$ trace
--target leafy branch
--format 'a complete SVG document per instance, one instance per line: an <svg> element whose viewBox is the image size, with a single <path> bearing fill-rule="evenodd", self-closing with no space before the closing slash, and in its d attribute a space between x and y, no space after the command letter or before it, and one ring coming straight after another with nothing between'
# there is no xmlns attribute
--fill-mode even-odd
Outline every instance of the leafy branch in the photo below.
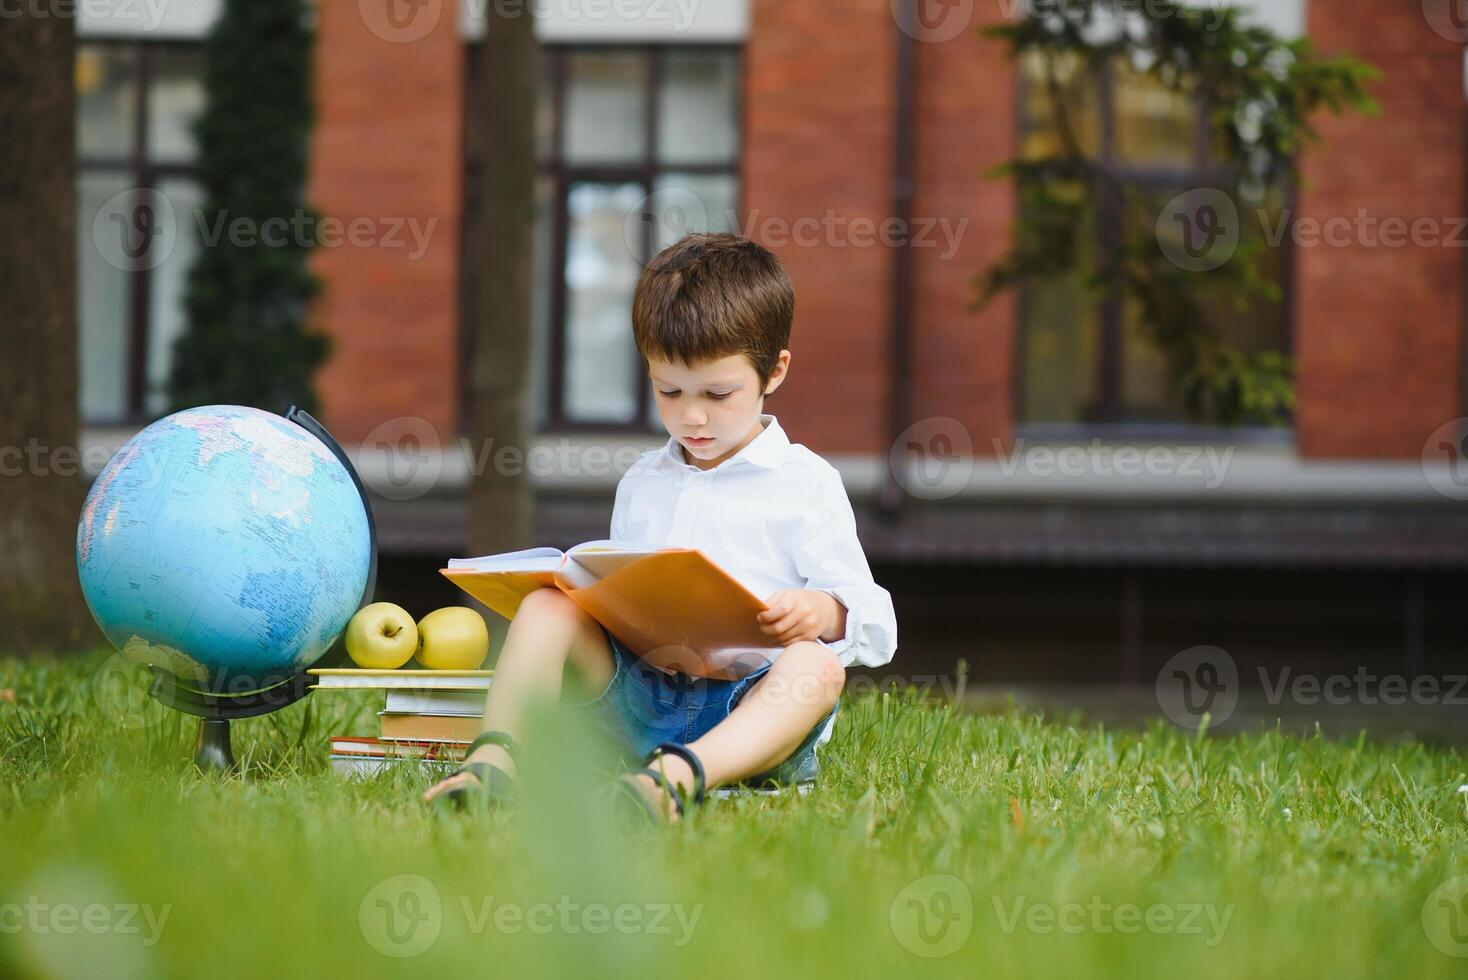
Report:
<svg viewBox="0 0 1468 980"><path fill-rule="evenodd" d="M1265 27L1246 25L1238 9L1189 7L1164 0L1129 7L1123 16L1109 0L1035 0L1023 18L984 31L1007 45L1011 59L1037 61L1054 150L1008 161L990 175L1013 180L1020 213L1008 252L977 278L980 307L1005 289L1041 286L1077 271L1094 299L1116 299L1137 309L1145 332L1163 354L1172 380L1191 419L1225 425L1247 422L1283 423L1293 408L1294 362L1280 352L1246 353L1212 326L1201 293L1227 296L1238 311L1247 313L1253 301L1280 302L1279 285L1261 271L1261 244L1243 241L1219 267L1200 272L1170 260L1159 230L1153 224L1122 221L1125 183L1110 161L1085 147L1078 133L1067 76L1101 87L1118 67L1139 74L1204 109L1210 160L1204 172L1210 187L1227 195L1237 213L1241 203L1261 200L1269 188L1297 180L1300 152L1317 136L1310 119L1316 112L1378 111L1366 88L1378 71L1349 55L1321 57L1308 39L1284 41ZM1091 215L1111 214L1114 238L1088 250L1095 227Z"/></svg>

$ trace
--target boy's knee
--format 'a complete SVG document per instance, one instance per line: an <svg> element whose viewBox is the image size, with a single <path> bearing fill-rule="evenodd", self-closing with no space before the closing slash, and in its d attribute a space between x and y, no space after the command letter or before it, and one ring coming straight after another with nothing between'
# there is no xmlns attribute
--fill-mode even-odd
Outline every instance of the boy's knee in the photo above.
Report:
<svg viewBox="0 0 1468 980"><path fill-rule="evenodd" d="M828 708L835 705L845 684L845 669L839 657L828 648L813 641L804 641L785 648L774 664L788 677L794 693L806 692L808 697Z"/></svg>
<svg viewBox="0 0 1468 980"><path fill-rule="evenodd" d="M578 606L563 593L555 588L539 588L525 596L516 611L516 618L527 615L533 617L566 617L583 613Z"/></svg>

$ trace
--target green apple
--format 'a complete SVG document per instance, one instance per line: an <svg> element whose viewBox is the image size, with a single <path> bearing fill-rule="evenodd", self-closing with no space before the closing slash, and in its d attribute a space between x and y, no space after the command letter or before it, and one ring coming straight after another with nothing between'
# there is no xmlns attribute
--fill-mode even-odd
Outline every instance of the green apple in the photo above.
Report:
<svg viewBox="0 0 1468 980"><path fill-rule="evenodd" d="M417 651L419 640L418 628L410 614L400 606L387 602L376 602L363 607L350 620L345 633L345 646L350 657L359 667L371 669L395 669L404 665Z"/></svg>
<svg viewBox="0 0 1468 980"><path fill-rule="evenodd" d="M479 668L489 654L489 634L482 615L470 607L454 606L437 609L424 616L417 624L418 643L417 660L424 668L442 670L470 670Z"/></svg>

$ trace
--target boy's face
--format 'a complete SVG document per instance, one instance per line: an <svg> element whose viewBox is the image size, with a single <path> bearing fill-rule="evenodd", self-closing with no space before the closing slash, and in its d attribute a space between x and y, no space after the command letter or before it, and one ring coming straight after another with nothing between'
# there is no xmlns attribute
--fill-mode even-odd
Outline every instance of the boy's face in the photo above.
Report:
<svg viewBox="0 0 1468 980"><path fill-rule="evenodd" d="M784 380L791 353L783 349L768 382L762 388L756 370L745 355L732 355L691 365L649 359L649 374L662 423L682 447L687 461L701 469L712 469L744 447L762 431L759 418L765 395L773 392Z"/></svg>

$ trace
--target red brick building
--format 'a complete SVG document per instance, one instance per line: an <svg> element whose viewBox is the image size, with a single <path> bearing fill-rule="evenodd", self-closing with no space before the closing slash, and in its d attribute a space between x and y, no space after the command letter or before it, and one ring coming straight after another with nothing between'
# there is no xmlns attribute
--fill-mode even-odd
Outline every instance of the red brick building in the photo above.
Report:
<svg viewBox="0 0 1468 980"><path fill-rule="evenodd" d="M896 0L548 0L537 5L547 68L541 106L533 405L543 445L651 448L665 439L635 369L625 305L645 244L693 227L737 228L777 250L798 291L791 380L766 404L792 435L841 466L874 564L893 580L907 639L937 661L960 653L1014 668L1042 646L1057 673L1141 676L1148 662L1190 642L1255 642L1243 625L1275 622L1282 637L1321 617L1335 624L1304 644L1348 644L1421 663L1450 649L1468 545L1456 467L1464 400L1465 53L1418 4L1384 5L1355 0L1271 0L1253 5L1282 34L1307 34L1324 53L1349 51L1379 67L1381 115L1324 118L1287 213L1294 223L1272 262L1287 300L1251 328L1254 341L1298 358L1298 406L1289 429L1219 431L1186 423L1145 341L1067 296L1003 297L975 311L973 279L1005 250L1016 210L1010 185L982 176L1038 133L1022 69L977 30L1008 15L1012 3L928 3L915 40L897 29ZM421 419L440 446L431 492L381 500L382 546L420 577L463 543L462 375L476 257L466 244L478 164L466 152L483 3L319 0L310 198L316 209L363 233L313 256L325 289L313 317L336 347L318 382L327 426L348 445ZM79 58L84 412L92 439L117 441L155 414L191 240L140 275L112 270L88 244L89 216L129 187L157 188L185 215L190 205L188 116L198 108L198 41L214 16L209 2L148 22L83 20ZM1124 79L1094 96L1126 165L1180 190L1192 186L1186 139L1195 110ZM545 539L560 544L603 534L616 471L538 473ZM890 446L914 442L947 468L936 483L890 465ZM1413 231L1394 245L1378 233L1389 219ZM384 486L368 444L363 473Z"/></svg>

